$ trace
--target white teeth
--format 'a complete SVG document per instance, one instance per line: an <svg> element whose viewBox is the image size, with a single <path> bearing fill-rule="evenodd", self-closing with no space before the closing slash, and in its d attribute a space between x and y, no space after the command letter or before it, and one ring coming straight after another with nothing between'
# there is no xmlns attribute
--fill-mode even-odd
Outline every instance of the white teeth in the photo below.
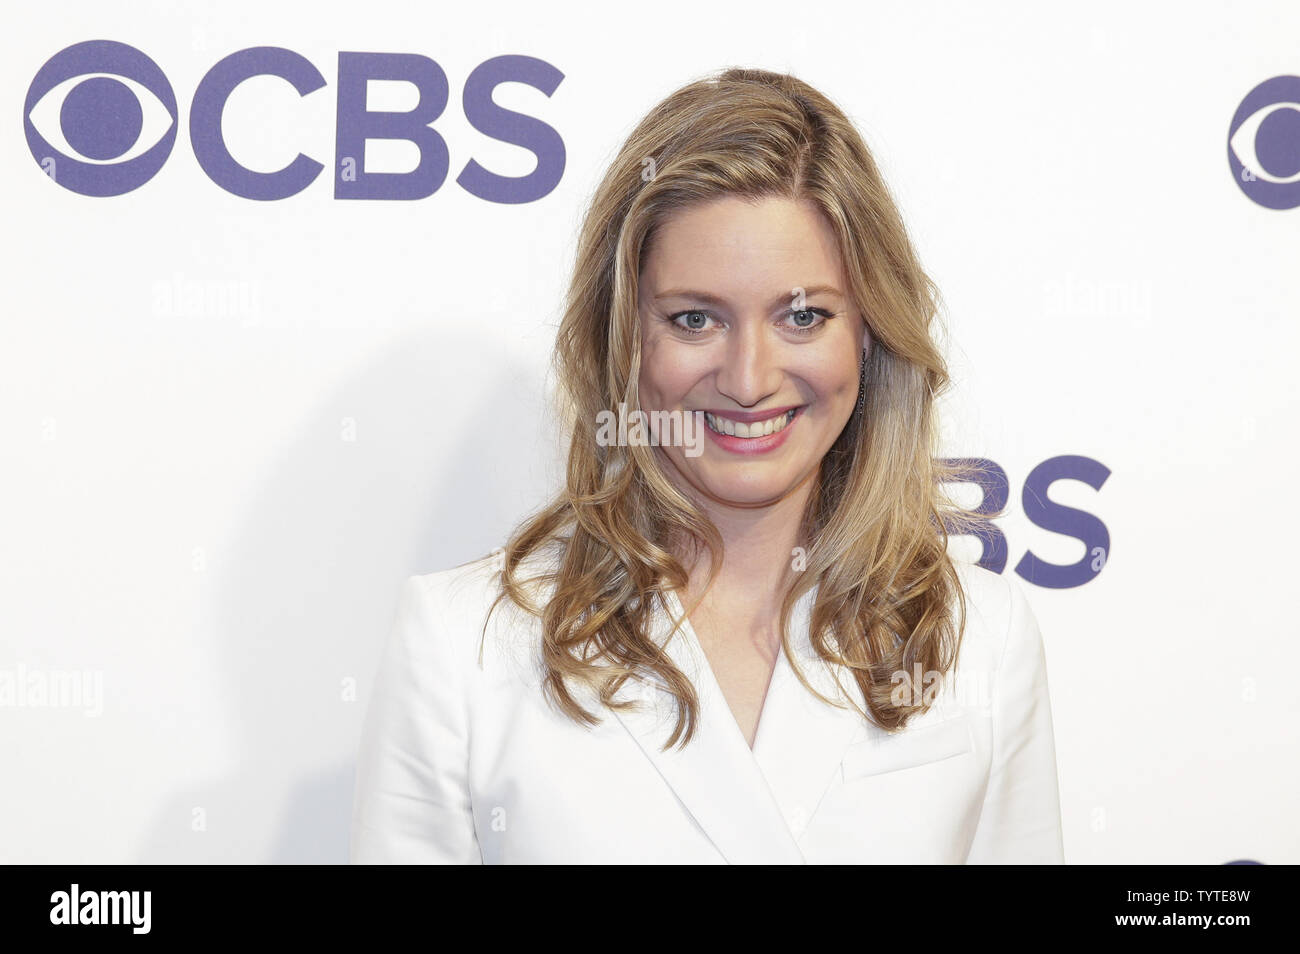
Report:
<svg viewBox="0 0 1300 954"><path fill-rule="evenodd" d="M795 408L785 414L750 424L734 421L728 418L716 416L707 412L703 412L706 422L710 428L716 432L741 438L750 439L766 436L784 429L794 417Z"/></svg>

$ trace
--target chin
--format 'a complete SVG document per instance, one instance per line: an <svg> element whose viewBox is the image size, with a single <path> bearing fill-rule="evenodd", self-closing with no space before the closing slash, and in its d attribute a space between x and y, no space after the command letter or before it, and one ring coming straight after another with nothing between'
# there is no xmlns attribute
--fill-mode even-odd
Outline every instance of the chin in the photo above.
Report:
<svg viewBox="0 0 1300 954"><path fill-rule="evenodd" d="M701 484L712 498L723 503L744 506L760 505L775 502L794 490L798 481L766 479L752 480L719 479L702 481Z"/></svg>

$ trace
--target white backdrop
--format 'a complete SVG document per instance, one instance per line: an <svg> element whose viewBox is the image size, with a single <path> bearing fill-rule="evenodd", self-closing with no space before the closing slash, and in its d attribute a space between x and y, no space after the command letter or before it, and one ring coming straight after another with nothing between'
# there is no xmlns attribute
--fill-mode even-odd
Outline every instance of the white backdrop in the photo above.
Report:
<svg viewBox="0 0 1300 954"><path fill-rule="evenodd" d="M1300 211L1283 181L1300 173L1300 95L1270 115L1255 183L1245 182L1227 159L1234 114L1262 82L1300 74L1300 5L1099 3L1064 12L1032 3L800 3L753 3L731 13L694 2L646 5L225 2L28 4L0 41L0 164L6 189L3 265L8 304L0 324L0 759L0 860L8 862L345 861L354 754L371 678L402 579L489 552L558 480L558 437L549 426L547 364L583 205L618 145L648 108L681 84L729 64L793 71L840 103L864 131L944 298L955 391L944 406L946 454L995 460L1010 477L1007 574L1027 552L1056 565L1090 559L1083 542L1029 521L1021 497L1031 469L1062 454L1095 460L1109 475L1099 489L1072 478L1052 484L1051 500L1093 515L1110 534L1104 569L1082 586L1025 585L1045 635L1057 738L1067 862L1300 862L1300 703L1292 678L1300 659L1286 490L1296 469L1294 364L1300 351ZM20 120L35 76L59 51L87 40L116 40L149 56L174 90L179 121L171 156L149 182L115 197L81 195L39 165ZM335 199L331 187L339 52L419 53L442 66L451 100L433 126L447 143L451 172L434 195L412 201ZM189 137L190 106L203 75L230 53L261 45L291 49L319 69L326 86L302 98L281 78L251 78L229 96L221 129L233 157L266 173L305 153L326 169L297 195L265 202L229 194L202 170ZM533 153L479 132L460 107L463 85L477 65L506 53L538 58L564 75L552 95L513 81L496 89L495 102L546 123L565 143L564 175L544 197L518 205L482 200L455 182L471 158L502 177L530 174ZM408 172L416 162L410 143L371 141L365 171ZM412 86L373 83L370 109L411 109Z"/></svg>

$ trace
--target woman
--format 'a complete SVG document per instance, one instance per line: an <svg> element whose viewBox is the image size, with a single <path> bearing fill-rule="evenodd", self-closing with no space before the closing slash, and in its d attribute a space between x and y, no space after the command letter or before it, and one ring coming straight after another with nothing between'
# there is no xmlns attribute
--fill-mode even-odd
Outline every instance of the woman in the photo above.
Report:
<svg viewBox="0 0 1300 954"><path fill-rule="evenodd" d="M570 437L566 487L552 504L520 526L499 555L407 580L365 723L352 828L354 862L942 862L1061 862L1062 848L1054 749L1042 638L1018 583L948 556L948 534L980 517L944 497L942 483L963 477L934 458L933 401L949 380L930 332L939 296L917 261L896 208L860 135L831 101L792 76L736 68L680 89L652 110L628 139L600 185L585 221L556 354Z"/></svg>

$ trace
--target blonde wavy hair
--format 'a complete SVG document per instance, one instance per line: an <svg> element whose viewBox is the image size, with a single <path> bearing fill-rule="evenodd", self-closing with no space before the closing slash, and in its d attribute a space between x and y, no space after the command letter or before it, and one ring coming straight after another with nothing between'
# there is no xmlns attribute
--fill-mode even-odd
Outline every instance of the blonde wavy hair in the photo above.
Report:
<svg viewBox="0 0 1300 954"><path fill-rule="evenodd" d="M877 727L895 731L929 704L927 697L896 706L894 672L949 672L956 661L966 617L966 599L946 547L951 527L972 528L992 515L960 508L944 492L943 483L969 479L969 468L937 459L933 401L950 384L945 363L929 333L941 298L917 259L894 201L858 131L834 103L795 76L735 67L681 87L653 108L629 136L600 183L584 219L554 355L562 417L570 435L565 486L552 502L522 522L504 548L499 592L487 618L505 598L542 621L543 693L563 714L586 726L602 721L578 703L570 686L584 684L610 709L636 704L612 698L627 680L653 680L677 698L677 722L664 747L689 744L696 730L699 703L695 688L648 633L656 597L686 587L689 573L673 553L673 544L710 554L710 586L722 563L723 540L707 516L670 483L652 446L600 446L596 415L621 403L639 410L640 332L638 280L646 249L660 224L682 208L726 196L812 199L835 231L851 295L874 339L866 369L865 412L854 415L824 458L800 530L808 544L804 570L789 569L779 624L784 652L803 685L832 706L805 678L790 651L788 628L793 605L815 585L819 586L807 633L819 656L852 672L867 706L849 703ZM521 567L534 554L549 556L544 573L521 579ZM542 606L527 591L538 582L550 590Z"/></svg>

